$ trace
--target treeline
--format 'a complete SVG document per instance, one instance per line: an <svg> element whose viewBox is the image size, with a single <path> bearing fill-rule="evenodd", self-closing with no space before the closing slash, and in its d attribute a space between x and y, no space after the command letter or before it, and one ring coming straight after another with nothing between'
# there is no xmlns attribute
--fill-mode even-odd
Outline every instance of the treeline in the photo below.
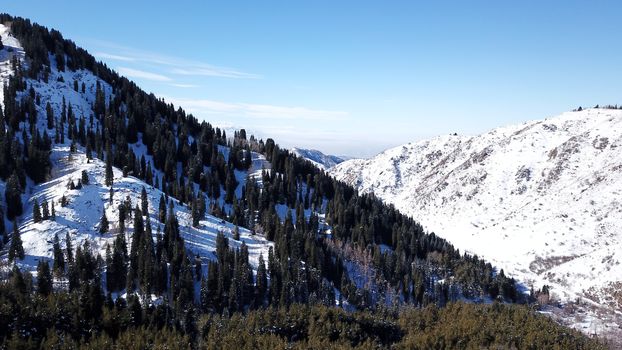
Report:
<svg viewBox="0 0 622 350"><path fill-rule="evenodd" d="M41 285L34 287L30 278L23 275L16 268L8 281L0 284L0 340L7 349L149 349L158 348L193 349L310 349L328 348L341 349L362 348L431 349L452 348L461 349L484 348L547 349L606 349L605 344L559 325L547 317L537 314L527 307L495 303L491 305L452 303L442 308L431 305L425 308L383 309L373 312L347 312L341 309L314 304L309 305L293 304L288 307L270 307L244 313L195 315L191 313L179 315L166 303L150 303L133 295L126 299L105 297L92 286L82 286L70 292L43 290Z"/></svg>

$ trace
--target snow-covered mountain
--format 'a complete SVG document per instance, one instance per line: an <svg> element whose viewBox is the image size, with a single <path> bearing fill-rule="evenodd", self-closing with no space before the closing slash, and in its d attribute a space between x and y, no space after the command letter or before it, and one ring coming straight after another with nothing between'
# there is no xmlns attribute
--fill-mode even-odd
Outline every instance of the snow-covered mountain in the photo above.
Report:
<svg viewBox="0 0 622 350"><path fill-rule="evenodd" d="M327 170L344 161L343 157L336 156L332 155L327 155L318 150L313 149L293 148L291 151L298 156L304 158L308 160L318 167L322 169Z"/></svg>
<svg viewBox="0 0 622 350"><path fill-rule="evenodd" d="M589 109L584 111L568 112L554 118L499 128L478 136L446 135L389 149L368 160L355 159L341 163L329 171L334 177L353 185L363 192L372 192L422 223L425 228L447 239L459 248L482 256L516 277L527 287L541 288L545 283L561 301L576 301L599 310L588 314L599 320L573 319L575 326L590 332L599 332L615 325L606 323L611 317L618 319L622 308L622 217L622 111L610 109ZM606 309L610 314L595 316Z"/></svg>
<svg viewBox="0 0 622 350"><path fill-rule="evenodd" d="M157 214L161 191L132 176L123 176L120 169L114 169L113 196L111 200L108 186L104 185L105 163L98 159L87 161L84 148L80 147L70 153L71 140L67 139L64 143L54 144L51 153L52 172L50 181L35 186L29 179L22 198L25 212L18 222L26 258L18 263L22 269L35 271L38 260L52 260L52 241L56 233L64 247L66 234L72 239L75 248L87 240L95 252L105 256L106 244L111 243L118 232L116 216L119 204L129 198L133 207L140 202L141 191L144 186L148 195L149 212L147 216L151 221L154 236L164 225L157 220ZM60 71L55 65L50 69L48 81L25 79L28 85L41 101L35 107L39 116L36 122L37 129L48 133L50 138L54 138L54 131L46 127L46 104L49 103L55 115L61 115L63 102L79 116L92 116L96 96L96 85L99 84L107 99L114 95L111 86L88 70ZM274 244L261 237L253 234L247 228L239 228L240 240L232 239L235 225L208 214L196 228L192 226L191 208L173 199L175 213L180 223L180 232L189 250L200 257L206 265L208 259L214 259L215 241L218 232L222 232L229 240L232 247L237 248L244 241L249 249L249 261L255 269L260 254L267 256L269 247ZM21 44L10 32L9 28L0 23L0 37L5 46L0 52L0 84L6 83L15 70L11 62L14 57L23 64L27 64ZM239 184L235 193L240 196L248 175L258 177L263 169L270 169L270 163L260 154L253 152L251 168L246 172L235 172ZM33 204L36 199L40 203L56 203L56 220L33 221ZM129 145L136 155L145 157L150 164L152 159L139 135L139 141ZM111 223L110 233L99 234L99 222L104 210ZM91 181L79 189L71 189L66 185L71 181L77 183L85 170ZM93 130L101 127L100 121L91 117ZM231 207L220 199L219 203L207 203L207 207L214 204L220 207ZM64 208L59 205L62 196L68 201ZM127 234L132 235L133 229L131 222L127 228ZM0 180L0 192L4 193L5 183ZM154 175L161 179L163 174L156 169ZM84 87L83 91L74 88L74 83ZM220 150L228 157L228 149L224 147ZM29 92L19 92L21 98ZM7 228L13 224L6 220Z"/></svg>

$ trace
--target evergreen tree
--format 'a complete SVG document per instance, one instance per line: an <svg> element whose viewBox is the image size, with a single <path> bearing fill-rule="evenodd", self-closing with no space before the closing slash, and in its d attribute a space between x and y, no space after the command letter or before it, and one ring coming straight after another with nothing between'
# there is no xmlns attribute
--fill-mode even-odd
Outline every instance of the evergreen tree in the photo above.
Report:
<svg viewBox="0 0 622 350"><path fill-rule="evenodd" d="M7 207L7 217L10 221L14 219L22 214L22 205L21 196L22 188L18 177L15 171L9 178L6 184L5 191L5 196Z"/></svg>
<svg viewBox="0 0 622 350"><path fill-rule="evenodd" d="M81 177L81 181L83 185L88 185L89 183L89 178L88 174L86 170L82 170Z"/></svg>
<svg viewBox="0 0 622 350"><path fill-rule="evenodd" d="M49 129L55 128L54 127L54 119L55 121L53 110L49 102L47 102L46 107L47 127Z"/></svg>
<svg viewBox="0 0 622 350"><path fill-rule="evenodd" d="M63 275L65 270L65 260L64 255L61 248L59 238L57 233L55 233L53 244L53 270L55 275L59 277Z"/></svg>
<svg viewBox="0 0 622 350"><path fill-rule="evenodd" d="M52 291L52 277L49 266L48 262L40 260L37 267L37 284L38 288L37 289L38 293L44 296L48 296Z"/></svg>
<svg viewBox="0 0 622 350"><path fill-rule="evenodd" d="M47 200L46 200L41 203L42 214L42 219L45 220L49 220L50 218L49 205Z"/></svg>
<svg viewBox="0 0 622 350"><path fill-rule="evenodd" d="M159 209L158 213L159 213L158 217L160 222L163 223L165 223L166 219L166 200L164 196L165 195L161 195L159 203Z"/></svg>
<svg viewBox="0 0 622 350"><path fill-rule="evenodd" d="M141 192L141 207L142 213L146 215L148 217L149 214L148 209L148 198L146 190L144 186L143 185Z"/></svg>
<svg viewBox="0 0 622 350"><path fill-rule="evenodd" d="M16 220L13 223L13 231L10 245L8 255L9 262L13 262L16 259L24 260L25 255L20 234Z"/></svg>
<svg viewBox="0 0 622 350"><path fill-rule="evenodd" d="M144 295L148 295L152 291L154 283L154 266L156 262L155 251L153 241L153 237L151 224L149 219L147 217L145 233L142 240L138 257L138 277L140 289Z"/></svg>
<svg viewBox="0 0 622 350"><path fill-rule="evenodd" d="M267 272L263 256L261 253L258 260L258 265L256 277L256 286L255 303L256 307L260 307L265 304L268 287L268 283Z"/></svg>
<svg viewBox="0 0 622 350"><path fill-rule="evenodd" d="M104 208L100 222L99 229L99 233L102 234L108 232L109 228L109 222L107 218L105 208Z"/></svg>
<svg viewBox="0 0 622 350"><path fill-rule="evenodd" d="M71 238L69 232L67 232L65 237L66 251L67 263L71 264L74 260L73 258L74 256L73 251L73 247Z"/></svg>
<svg viewBox="0 0 622 350"><path fill-rule="evenodd" d="M54 201L52 199L51 204L51 219L54 220L56 219L56 214Z"/></svg>
<svg viewBox="0 0 622 350"><path fill-rule="evenodd" d="M134 218L134 232L132 238L130 254L129 258L130 264L128 275L127 283L128 291L134 290L136 286L136 279L138 278L139 262L139 254L142 253L141 249L141 245L144 241L144 223L142 213L137 205L135 209Z"/></svg>
<svg viewBox="0 0 622 350"><path fill-rule="evenodd" d="M122 290L126 286L127 266L128 257L127 254L127 247L125 239L125 235L121 233L117 235L113 244L112 252L106 258L106 263L107 267L106 272L107 287L108 291L113 292Z"/></svg>
<svg viewBox="0 0 622 350"><path fill-rule="evenodd" d="M36 223L40 222L42 220L42 216L40 208L38 201L39 200L35 198L33 208L33 221Z"/></svg>

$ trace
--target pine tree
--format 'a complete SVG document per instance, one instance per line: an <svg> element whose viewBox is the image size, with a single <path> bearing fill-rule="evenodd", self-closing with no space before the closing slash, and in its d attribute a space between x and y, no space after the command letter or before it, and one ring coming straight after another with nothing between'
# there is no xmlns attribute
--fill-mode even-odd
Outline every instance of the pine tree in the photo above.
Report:
<svg viewBox="0 0 622 350"><path fill-rule="evenodd" d="M191 211L192 217L192 226L194 227L198 227L200 223L200 219L203 218L200 216L199 209L196 199L192 201L192 213Z"/></svg>
<svg viewBox="0 0 622 350"><path fill-rule="evenodd" d="M239 226L236 225L234 228L233 237L233 239L239 241L240 239L240 233Z"/></svg>
<svg viewBox="0 0 622 350"><path fill-rule="evenodd" d="M100 222L99 229L99 233L102 234L108 232L109 228L109 222L107 218L105 208L104 208Z"/></svg>
<svg viewBox="0 0 622 350"><path fill-rule="evenodd" d="M81 177L81 181L83 185L88 185L89 183L89 178L88 174L86 170L82 170Z"/></svg>
<svg viewBox="0 0 622 350"><path fill-rule="evenodd" d="M13 262L16 259L24 260L25 255L20 234L16 220L13 223L13 232L9 249L8 256L9 262Z"/></svg>
<svg viewBox="0 0 622 350"><path fill-rule="evenodd" d="M56 219L56 214L54 201L52 199L51 204L51 219L54 220Z"/></svg>
<svg viewBox="0 0 622 350"><path fill-rule="evenodd" d="M38 290L37 288L38 293L44 296L48 296L52 291L52 276L50 270L49 265L47 261L40 260L37 267L37 284Z"/></svg>
<svg viewBox="0 0 622 350"><path fill-rule="evenodd" d="M22 188L18 177L15 171L9 178L6 184L5 192L5 196L7 207L7 219L12 220L16 217L22 215L22 205L21 196Z"/></svg>
<svg viewBox="0 0 622 350"><path fill-rule="evenodd" d="M121 290L126 286L127 266L128 257L127 254L127 247L124 234L118 234L114 242L111 254L107 257L106 261L107 267L106 271L107 289L112 292Z"/></svg>
<svg viewBox="0 0 622 350"><path fill-rule="evenodd" d="M49 220L50 218L49 205L47 200L46 200L41 203L42 214L42 219L45 220Z"/></svg>
<svg viewBox="0 0 622 350"><path fill-rule="evenodd" d="M41 213L39 204L37 199L35 197L33 208L33 221L36 223L40 222L42 219L42 215Z"/></svg>
<svg viewBox="0 0 622 350"><path fill-rule="evenodd" d="M64 255L61 248L59 238L57 232L54 237L53 244L53 270L55 275L59 277L63 275L65 270L65 260Z"/></svg>
<svg viewBox="0 0 622 350"><path fill-rule="evenodd" d="M153 236L151 224L149 219L147 219L145 233L142 240L139 256L138 267L138 277L141 291L146 295L150 294L153 285L154 273L154 265L156 262L155 251L153 241Z"/></svg>
<svg viewBox="0 0 622 350"><path fill-rule="evenodd" d="M136 286L136 279L138 278L139 262L139 254L143 253L141 250L141 244L143 241L145 233L144 230L144 223L142 213L137 205L134 211L134 232L132 238L130 254L129 258L130 264L128 275L127 283L128 291L134 290Z"/></svg>
<svg viewBox="0 0 622 350"><path fill-rule="evenodd" d="M148 208L148 198L146 190L144 186L143 185L141 192L141 207L142 213L146 215L147 216L149 215Z"/></svg>
<svg viewBox="0 0 622 350"><path fill-rule="evenodd" d="M256 286L255 303L256 307L260 307L264 305L266 298L268 287L267 271L266 268L263 256L261 253L258 260L258 265L256 277Z"/></svg>
<svg viewBox="0 0 622 350"><path fill-rule="evenodd" d="M161 195L159 203L159 213L158 217L160 222L163 223L165 223L166 219L166 213L167 215L166 206L166 200L164 196L165 195Z"/></svg>
<svg viewBox="0 0 622 350"><path fill-rule="evenodd" d="M49 129L55 128L54 127L54 119L55 121L53 110L49 102L47 102L46 107L47 127Z"/></svg>
<svg viewBox="0 0 622 350"><path fill-rule="evenodd" d="M67 263L72 264L74 260L73 257L74 257L73 252L73 247L71 238L69 232L67 232L65 237L66 251Z"/></svg>

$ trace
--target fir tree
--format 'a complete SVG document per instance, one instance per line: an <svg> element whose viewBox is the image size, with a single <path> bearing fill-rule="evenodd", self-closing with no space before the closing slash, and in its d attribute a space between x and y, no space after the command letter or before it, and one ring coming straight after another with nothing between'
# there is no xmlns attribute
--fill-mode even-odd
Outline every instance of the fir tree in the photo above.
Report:
<svg viewBox="0 0 622 350"><path fill-rule="evenodd" d="M37 199L35 198L33 206L33 221L36 223L40 222L42 220L42 216L39 204Z"/></svg>
<svg viewBox="0 0 622 350"><path fill-rule="evenodd" d="M167 215L166 208L166 200L164 196L165 195L161 195L159 203L159 209L158 213L159 213L158 217L160 222L163 223L165 223L166 219L166 213Z"/></svg>
<svg viewBox="0 0 622 350"><path fill-rule="evenodd" d="M265 304L268 287L268 283L267 272L263 256L261 253L258 260L258 265L256 277L256 286L255 303L256 307L260 307Z"/></svg>
<svg viewBox="0 0 622 350"><path fill-rule="evenodd" d="M22 190L19 179L15 171L9 178L6 184L5 191L5 196L7 207L7 219L12 220L16 217L22 215L22 207L21 194Z"/></svg>
<svg viewBox="0 0 622 350"><path fill-rule="evenodd" d="M109 229L109 223L106 214L105 208L104 208L100 222L99 229L99 233L102 234L107 233Z"/></svg>
<svg viewBox="0 0 622 350"><path fill-rule="evenodd" d="M52 276L50 270L49 265L47 261L40 260L37 267L37 289L38 293L44 296L48 296L52 291Z"/></svg>
<svg viewBox="0 0 622 350"><path fill-rule="evenodd" d="M81 177L81 181L83 185L88 185L89 183L89 178L88 174L86 170L82 170Z"/></svg>
<svg viewBox="0 0 622 350"><path fill-rule="evenodd" d="M55 128L54 127L54 119L55 121L53 110L49 102L47 102L46 107L47 127L49 129Z"/></svg>
<svg viewBox="0 0 622 350"><path fill-rule="evenodd" d="M54 237L53 244L53 270L55 275L59 277L63 275L65 270L65 260L64 255L61 248L59 238L57 232Z"/></svg>
<svg viewBox="0 0 622 350"><path fill-rule="evenodd" d="M9 262L13 262L16 259L24 260L25 255L20 234L16 220L13 223L13 231L10 245L8 255Z"/></svg>
<svg viewBox="0 0 622 350"><path fill-rule="evenodd" d="M73 251L73 247L71 238L69 232L67 232L65 237L66 251L67 263L71 264L74 260L73 258L74 256Z"/></svg>
<svg viewBox="0 0 622 350"><path fill-rule="evenodd" d="M41 203L42 214L42 219L45 220L49 220L50 218L49 205L47 200L46 200Z"/></svg>
<svg viewBox="0 0 622 350"><path fill-rule="evenodd" d="M141 207L142 213L148 216L148 198L146 190L144 186L143 185L141 192Z"/></svg>

